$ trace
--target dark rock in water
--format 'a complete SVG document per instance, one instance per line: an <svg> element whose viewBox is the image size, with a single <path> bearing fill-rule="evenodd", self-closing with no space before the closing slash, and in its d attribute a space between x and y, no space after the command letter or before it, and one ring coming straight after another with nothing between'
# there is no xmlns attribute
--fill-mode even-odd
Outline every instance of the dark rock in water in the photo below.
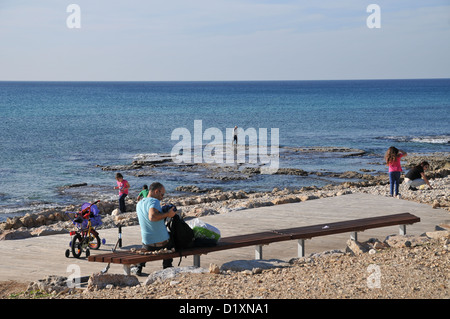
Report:
<svg viewBox="0 0 450 319"><path fill-rule="evenodd" d="M131 165L149 166L157 164L160 164L173 162L172 156L170 154L166 155L161 155L144 157L143 159L138 159L133 161Z"/></svg>
<svg viewBox="0 0 450 319"><path fill-rule="evenodd" d="M89 184L85 183L78 183L76 184L72 184L67 186L67 188L73 188L86 186Z"/></svg>
<svg viewBox="0 0 450 319"><path fill-rule="evenodd" d="M205 193L209 190L205 189L202 189L197 186L193 185L188 185L184 186L180 186L176 187L176 191L184 192L199 193Z"/></svg>
<svg viewBox="0 0 450 319"><path fill-rule="evenodd" d="M292 168L279 168L276 173L276 174L285 175L292 175L303 176L307 176L308 174L309 173L305 171L300 169Z"/></svg>
<svg viewBox="0 0 450 319"><path fill-rule="evenodd" d="M142 168L142 165L136 164L134 162L130 165L117 165L105 166L101 166L97 165L97 167L102 167L100 168L104 171L123 171L134 170Z"/></svg>

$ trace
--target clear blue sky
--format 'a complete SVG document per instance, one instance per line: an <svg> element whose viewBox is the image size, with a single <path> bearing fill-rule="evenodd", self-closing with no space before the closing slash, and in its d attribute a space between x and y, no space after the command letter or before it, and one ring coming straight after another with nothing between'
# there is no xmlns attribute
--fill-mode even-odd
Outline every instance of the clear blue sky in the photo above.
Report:
<svg viewBox="0 0 450 319"><path fill-rule="evenodd" d="M408 0L370 1L352 0L323 0L318 1L270 0L135 0L121 1L89 0L0 0L0 80L131 81L283 80L418 78L450 78L450 0ZM367 5L377 3L381 9L381 29L369 29L365 21L371 13L366 12ZM65 21L71 14L66 12L67 5L78 4L81 9L81 28L69 29Z"/></svg>

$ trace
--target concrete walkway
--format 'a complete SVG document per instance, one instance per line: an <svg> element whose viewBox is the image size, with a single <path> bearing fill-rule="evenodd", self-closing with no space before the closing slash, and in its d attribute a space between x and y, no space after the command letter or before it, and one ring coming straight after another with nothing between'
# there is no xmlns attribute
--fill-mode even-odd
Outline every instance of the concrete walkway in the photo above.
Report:
<svg viewBox="0 0 450 319"><path fill-rule="evenodd" d="M386 197L363 194L353 194L336 197L313 200L297 203L237 211L225 214L202 217L202 220L220 229L222 237L274 229L279 229L385 215L408 212L421 218L421 222L407 227L407 234L421 234L427 231L433 231L436 225L450 222L450 215L446 210L432 208L428 205ZM106 264L89 262L82 254L83 259L66 258L64 252L69 247L70 235L64 234L16 240L0 241L0 281L10 280L29 281L41 279L48 275L73 276L87 276L105 269ZM255 259L254 246L212 253L201 257L201 267L208 268L210 263L222 264L229 261ZM333 249L344 249L350 234L340 234L306 240L306 255ZM297 256L297 241L290 241L264 246L263 259L277 259L286 261ZM140 246L140 226L123 227L123 249ZM387 235L398 234L398 226L370 230L358 234L358 240L363 241L373 237L384 240ZM117 238L117 229L100 230L100 237L106 239L106 243L97 251L91 249L91 254L108 252L113 248ZM162 269L162 261L147 263L144 272L149 273ZM122 274L122 266L112 264L108 272ZM193 262L192 257L182 259L181 266L192 266ZM178 265L179 259L174 259L174 266ZM140 277L141 282L147 277Z"/></svg>

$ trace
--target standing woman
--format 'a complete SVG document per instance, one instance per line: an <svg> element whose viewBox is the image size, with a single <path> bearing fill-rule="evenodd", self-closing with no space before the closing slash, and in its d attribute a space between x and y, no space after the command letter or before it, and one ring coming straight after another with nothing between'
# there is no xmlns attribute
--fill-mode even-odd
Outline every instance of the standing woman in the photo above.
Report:
<svg viewBox="0 0 450 319"><path fill-rule="evenodd" d="M398 195L400 181L401 171L402 173L401 161L400 163L402 157L407 155L407 153L392 146L386 151L385 157L385 161L389 168L390 192L391 197L392 196L400 197L399 193Z"/></svg>
<svg viewBox="0 0 450 319"><path fill-rule="evenodd" d="M114 187L114 189L119 189L119 209L121 213L125 213L126 211L125 202L125 198L128 194L128 190L130 186L127 180L124 179L121 173L116 173L117 187Z"/></svg>

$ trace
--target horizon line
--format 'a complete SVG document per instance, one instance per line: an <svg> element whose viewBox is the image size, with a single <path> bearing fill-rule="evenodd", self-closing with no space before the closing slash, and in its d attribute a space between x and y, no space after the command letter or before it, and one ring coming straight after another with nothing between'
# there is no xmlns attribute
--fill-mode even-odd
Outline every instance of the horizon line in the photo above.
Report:
<svg viewBox="0 0 450 319"><path fill-rule="evenodd" d="M120 83L150 83L173 82L195 83L214 82L281 82L293 82L336 81L376 81L399 80L450 80L450 77L425 77L421 78L366 78L344 79L323 79L283 80L0 80L0 83L9 82L20 82L25 83L36 82L59 83L57 82L74 83L97 83L101 82Z"/></svg>

